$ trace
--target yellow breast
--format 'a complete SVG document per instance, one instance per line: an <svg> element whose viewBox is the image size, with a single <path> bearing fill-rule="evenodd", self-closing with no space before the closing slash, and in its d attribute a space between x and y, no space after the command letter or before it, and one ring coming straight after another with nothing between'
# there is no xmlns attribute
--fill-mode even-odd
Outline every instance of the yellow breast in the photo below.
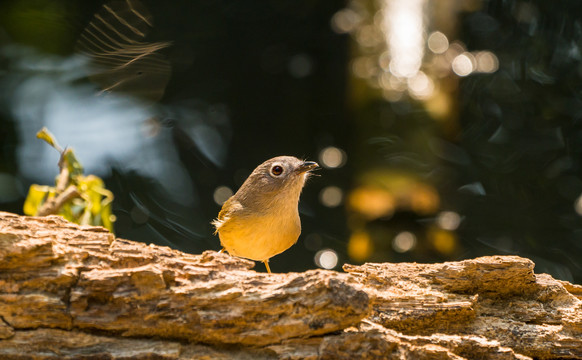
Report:
<svg viewBox="0 0 582 360"><path fill-rule="evenodd" d="M277 216L269 215L245 217L234 219L229 219L219 230L219 237L222 245L227 250L229 254L257 261L265 261L274 256L286 250L296 242L301 232L301 227L298 213L296 211L288 216Z"/></svg>

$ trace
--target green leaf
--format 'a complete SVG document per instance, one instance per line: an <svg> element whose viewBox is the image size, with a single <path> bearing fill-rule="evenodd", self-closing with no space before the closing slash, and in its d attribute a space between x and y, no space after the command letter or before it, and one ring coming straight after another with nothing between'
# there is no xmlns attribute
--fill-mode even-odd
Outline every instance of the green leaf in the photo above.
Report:
<svg viewBox="0 0 582 360"><path fill-rule="evenodd" d="M63 151L59 144L57 142L53 134L49 132L47 128L43 127L36 135L36 137L43 140L53 147L54 148L61 153Z"/></svg>
<svg viewBox="0 0 582 360"><path fill-rule="evenodd" d="M61 155L59 162L59 168L68 170L68 180L64 182L67 186L74 185L80 195L63 204L58 210L58 214L68 220L78 224L102 226L113 232L113 223L116 217L112 214L111 205L114 197L112 192L106 189L102 179L94 175L83 176L83 167L75 155L73 150L69 148L62 150L52 134L45 127L37 133L37 137L45 141L59 151ZM56 187L32 185L25 201L23 210L26 215L36 215L46 200L58 196ZM56 183L61 184L59 177L57 176ZM59 176L67 174L67 172L62 172Z"/></svg>
<svg viewBox="0 0 582 360"><path fill-rule="evenodd" d="M23 206L23 211L25 215L33 216L37 214L37 213L40 208L49 197L55 197L55 189L52 187L35 184L31 185Z"/></svg>
<svg viewBox="0 0 582 360"><path fill-rule="evenodd" d="M86 224L103 226L113 232L113 225L114 217L111 212L111 204L114 197L112 193L106 189L102 179L94 175L78 176L78 189L82 198L86 203L86 207L85 212L82 217L82 222Z"/></svg>
<svg viewBox="0 0 582 360"><path fill-rule="evenodd" d="M69 171L69 176L73 183L77 185L77 178L82 175L84 170L83 167L76 157L73 150L70 148L66 148L62 154L62 159L67 167Z"/></svg>

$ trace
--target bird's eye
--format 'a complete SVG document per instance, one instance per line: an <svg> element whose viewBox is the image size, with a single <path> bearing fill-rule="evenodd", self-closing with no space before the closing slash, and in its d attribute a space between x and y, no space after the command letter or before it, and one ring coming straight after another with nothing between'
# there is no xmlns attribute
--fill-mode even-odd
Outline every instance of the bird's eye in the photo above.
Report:
<svg viewBox="0 0 582 360"><path fill-rule="evenodd" d="M278 165L276 165L271 168L271 173L275 176L280 176L283 172L284 171L282 167Z"/></svg>

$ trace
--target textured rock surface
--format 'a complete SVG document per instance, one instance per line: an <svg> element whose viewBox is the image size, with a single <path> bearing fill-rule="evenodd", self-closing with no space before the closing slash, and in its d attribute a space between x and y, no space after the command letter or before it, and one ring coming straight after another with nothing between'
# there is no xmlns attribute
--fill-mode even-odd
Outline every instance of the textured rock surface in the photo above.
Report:
<svg viewBox="0 0 582 360"><path fill-rule="evenodd" d="M373 311L368 319L387 328L398 330L404 334L428 336L435 334L444 334L460 336L460 341L476 336L485 339L493 340L501 346L513 349L517 353L537 358L582 358L582 302L580 298L580 286L557 280L546 274L533 274L533 261L515 256L492 256L457 262L438 264L366 264L362 266L345 265L344 269L358 279L372 299ZM438 343L450 343L446 340Z"/></svg>
<svg viewBox="0 0 582 360"><path fill-rule="evenodd" d="M318 335L340 330L357 323L369 312L369 301L366 293L349 284L347 274L319 270L289 274L266 274L249 271L254 263L210 251L200 255L189 255L167 248L117 239L101 228L75 226L58 217L26 218L3 214L0 219L0 314L5 322L14 329L56 328L107 332L123 336L160 338L219 344L269 345L290 338Z"/></svg>
<svg viewBox="0 0 582 360"><path fill-rule="evenodd" d="M514 256L490 257L440 264L366 264L362 266L344 265L345 273L317 270L303 273L269 274L252 272L252 262L213 252L191 255L166 248L116 238L101 228L77 226L54 216L39 218L0 213L0 359L354 359L517 359L582 358L582 287L533 272L533 262Z"/></svg>

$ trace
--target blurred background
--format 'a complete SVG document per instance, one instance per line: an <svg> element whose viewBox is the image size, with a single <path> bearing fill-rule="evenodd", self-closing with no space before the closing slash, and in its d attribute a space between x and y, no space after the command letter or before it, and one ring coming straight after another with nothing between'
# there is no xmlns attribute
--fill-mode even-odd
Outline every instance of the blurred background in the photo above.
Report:
<svg viewBox="0 0 582 360"><path fill-rule="evenodd" d="M0 6L0 210L20 213L30 184L54 185L59 154L34 136L45 125L63 145L72 147L87 172L101 177L114 195L115 234L119 237L163 245L193 253L221 249L210 223L226 200L258 164L276 155L293 155L320 162L321 168L305 187L300 204L303 230L296 246L270 260L273 272L300 271L317 267L340 270L343 263L384 262L441 262L494 254L526 256L536 262L536 271L581 284L582 278L582 1L380 0L278 0L258 2L190 0L105 2L94 0L3 0Z"/></svg>

